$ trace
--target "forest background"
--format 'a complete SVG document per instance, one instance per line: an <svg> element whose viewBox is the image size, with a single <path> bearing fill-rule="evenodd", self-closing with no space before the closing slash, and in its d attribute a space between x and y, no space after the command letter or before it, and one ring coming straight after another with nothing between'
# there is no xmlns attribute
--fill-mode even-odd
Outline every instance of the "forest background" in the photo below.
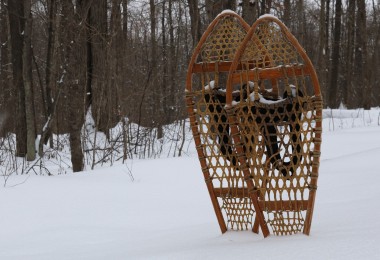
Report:
<svg viewBox="0 0 380 260"><path fill-rule="evenodd" d="M25 173L32 171L50 175L47 161L64 162L61 158L66 150L74 172L104 164L111 164L115 161L160 156L162 152L162 145L170 143L169 156L181 156L185 139L186 115L184 103L185 75L192 51L210 22L223 10L230 9L241 15L250 25L261 15L269 13L280 18L300 42L311 59L319 76L325 108L360 108L369 109L380 105L380 38L380 1L370 0L299 0L249 0L235 1L213 0L63 0L0 0L0 169L3 176L8 176L12 173Z"/></svg>

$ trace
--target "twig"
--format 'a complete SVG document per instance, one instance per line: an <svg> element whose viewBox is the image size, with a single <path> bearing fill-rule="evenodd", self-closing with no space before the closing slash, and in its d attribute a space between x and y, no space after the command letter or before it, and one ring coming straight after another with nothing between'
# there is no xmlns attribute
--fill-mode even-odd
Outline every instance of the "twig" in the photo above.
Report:
<svg viewBox="0 0 380 260"><path fill-rule="evenodd" d="M27 175L26 179L25 180L21 182L10 186L6 186L7 184L8 177L7 179L4 183L4 187L12 188L20 185L23 184L29 179L30 175Z"/></svg>
<svg viewBox="0 0 380 260"><path fill-rule="evenodd" d="M133 164L133 160L131 160L131 167L128 166L128 164L125 164L127 169L127 172L132 182L136 181L135 180L134 177L132 173Z"/></svg>

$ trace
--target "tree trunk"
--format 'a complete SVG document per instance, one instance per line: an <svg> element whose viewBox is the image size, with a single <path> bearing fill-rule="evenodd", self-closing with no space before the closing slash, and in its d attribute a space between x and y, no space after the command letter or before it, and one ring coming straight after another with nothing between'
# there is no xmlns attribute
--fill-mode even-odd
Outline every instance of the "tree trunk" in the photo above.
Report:
<svg viewBox="0 0 380 260"><path fill-rule="evenodd" d="M373 68L373 70L371 70L371 83L373 99L372 101L372 105L376 106L380 106L380 88L378 87L380 84L380 76L379 78L380 72L380 26L379 21L377 18L379 14L379 10L380 4L379 2L377 8L374 0L372 0L373 14L374 27L376 28L372 37L374 37L375 41L374 49L372 57L372 63L371 68Z"/></svg>
<svg viewBox="0 0 380 260"><path fill-rule="evenodd" d="M168 97L169 93L168 89L168 84L170 84L168 80L169 62L167 52L167 40L166 33L167 29L165 25L166 17L167 19L166 8L166 1L164 0L162 3L161 25L162 43L162 81L159 95L161 100L159 108L159 114L157 120L159 122L159 126L162 124L166 124L167 122L166 118L167 118L169 111L167 110L168 104Z"/></svg>
<svg viewBox="0 0 380 260"><path fill-rule="evenodd" d="M69 139L70 143L71 159L72 164L73 172L78 172L83 171L84 167L84 158L82 149L81 144L81 134L80 127L77 125L73 125L72 128L74 128L70 132Z"/></svg>
<svg viewBox="0 0 380 260"><path fill-rule="evenodd" d="M357 2L356 28L355 35L355 48L354 63L356 67L354 71L355 92L354 95L356 98L356 106L360 107L369 108L370 105L367 97L370 93L368 85L367 75L365 71L367 68L367 64L366 29L366 14L365 1L358 1Z"/></svg>
<svg viewBox="0 0 380 260"><path fill-rule="evenodd" d="M15 103L14 96L15 96L15 92L11 85L11 76L10 55L9 32L9 28L7 8L6 0L1 0L0 3L0 55L1 59L0 60L0 137L5 137L6 133L10 132L15 130L14 121L11 125L12 115L12 107Z"/></svg>
<svg viewBox="0 0 380 260"><path fill-rule="evenodd" d="M346 63L345 72L344 83L342 87L342 100L343 104L347 105L347 107L352 107L352 99L353 77L352 78L353 71L353 61L354 47L355 25L355 10L356 0L348 0L347 19L347 32L346 57Z"/></svg>
<svg viewBox="0 0 380 260"><path fill-rule="evenodd" d="M355 58L355 62L357 74L355 78L357 83L357 90L359 102L359 107L362 107L366 109L370 109L371 105L371 89L369 85L368 78L367 57L367 42L366 19L366 10L365 1L358 0L357 3L356 29L356 35Z"/></svg>
<svg viewBox="0 0 380 260"><path fill-rule="evenodd" d="M8 10L10 29L11 51L11 56L13 72L13 87L17 95L16 116L16 152L16 156L24 157L27 153L27 130L26 126L25 103L25 91L23 77L23 62L22 53L24 42L24 32L25 28L24 11L24 6L23 1L8 1Z"/></svg>
<svg viewBox="0 0 380 260"><path fill-rule="evenodd" d="M236 1L224 0L206 0L205 3L206 11L208 19L208 23L210 23L214 20L216 16L224 10L229 9L233 11L237 10L236 9Z"/></svg>
<svg viewBox="0 0 380 260"><path fill-rule="evenodd" d="M25 93L25 111L27 131L27 160L31 161L35 160L36 156L36 149L35 145L36 133L34 103L33 89L32 82L32 47L31 45L32 27L31 0L24 0L25 13L25 25L24 36L23 55L22 54L23 61L23 77Z"/></svg>
<svg viewBox="0 0 380 260"><path fill-rule="evenodd" d="M295 36L302 46L305 46L307 42L305 41L306 29L305 31L306 26L306 22L304 0L298 0L300 1L296 1L296 19L295 17L296 22L293 24L296 26L295 33L296 31Z"/></svg>
<svg viewBox="0 0 380 260"><path fill-rule="evenodd" d="M327 46L325 45L326 41L325 19L326 13L326 0L321 0L321 4L319 20L319 45L318 43L319 49L318 54L317 70L322 91L326 89L325 80L325 72L328 70L326 54L326 50Z"/></svg>
<svg viewBox="0 0 380 260"><path fill-rule="evenodd" d="M156 5L154 0L150 0L150 15L151 43L151 48L150 67L152 71L152 81L148 82L150 89L152 92L153 105L151 107L152 111L151 115L153 115L152 120L152 126L157 127L157 139L163 138L163 131L161 122L162 108L162 95L161 91L162 87L154 87L154 82L159 82L158 76L157 63L157 50L156 27L157 29L156 20Z"/></svg>
<svg viewBox="0 0 380 260"><path fill-rule="evenodd" d="M341 0L336 0L335 18L334 23L334 37L332 55L331 61L332 60L330 77L329 84L329 89L328 104L331 108L335 108L339 107L337 94L338 84L339 71L340 61L341 29L342 4Z"/></svg>
<svg viewBox="0 0 380 260"><path fill-rule="evenodd" d="M284 0L284 12L283 21L286 26L290 28L291 18L291 5L290 0ZM321 0L321 14L324 13L324 4L325 0ZM322 19L322 15L320 18Z"/></svg>
<svg viewBox="0 0 380 260"><path fill-rule="evenodd" d="M156 33L156 9L155 2L154 0L150 0L150 31L151 35L150 36L151 46L151 50L150 65L152 68L152 74L154 80L156 77L157 54L157 50Z"/></svg>
<svg viewBox="0 0 380 260"><path fill-rule="evenodd" d="M330 0L321 0L324 5L324 19L322 19L322 14L321 17L321 26L320 30L324 30L323 37L323 42L322 43L323 47L322 52L323 56L321 60L321 66L320 79L321 91L323 96L325 100L329 100L328 99L328 94L329 90L328 89L329 69L330 63L329 65L330 51L329 44L330 32L329 34L330 28L329 22L330 20ZM325 107L326 105L326 101L324 103Z"/></svg>
<svg viewBox="0 0 380 260"><path fill-rule="evenodd" d="M124 39L125 43L128 35L128 0L122 0L123 14L123 20L122 22L123 26L123 30Z"/></svg>
<svg viewBox="0 0 380 260"><path fill-rule="evenodd" d="M200 13L198 5L198 0L188 0L189 9L190 17L191 28L191 32L193 43L193 47L195 47L199 41L201 37L201 24Z"/></svg>
<svg viewBox="0 0 380 260"><path fill-rule="evenodd" d="M242 3L242 18L250 25L252 25L258 17L257 7L257 3L250 0L243 0Z"/></svg>
<svg viewBox="0 0 380 260"><path fill-rule="evenodd" d="M43 129L44 134L41 135L40 145L39 151L40 157L42 154L42 143L46 144L51 136L52 132L51 128L55 119L53 115L53 103L59 101L55 99L53 102L53 91L56 87L56 80L55 82L56 74L56 69L57 65L56 54L57 39L56 35L57 17L57 4L56 0L50 0L48 3L48 31L47 54L46 61L45 78L46 96L43 98L47 108L47 116L45 125L50 127Z"/></svg>
<svg viewBox="0 0 380 260"><path fill-rule="evenodd" d="M111 84L110 55L111 50L109 42L107 15L107 0L98 0L92 2L90 9L90 35L91 51L92 69L91 80L92 84L91 89L92 93L92 110L96 125L98 130L108 134L110 128L112 128L118 122L117 109L117 102L115 102L115 97L117 92L114 85Z"/></svg>
<svg viewBox="0 0 380 260"><path fill-rule="evenodd" d="M167 120L171 121L175 119L174 114L175 112L175 117L177 117L177 113L176 94L177 91L176 86L176 69L178 64L177 59L175 41L174 27L173 20L173 0L168 0L168 12L169 34L169 77L168 75L169 80L169 84L168 89L169 89L168 98L168 104L166 105L168 113L167 114Z"/></svg>
<svg viewBox="0 0 380 260"><path fill-rule="evenodd" d="M85 96L87 76L87 60L86 27L89 8L90 0L85 1L77 1L76 6L70 1L63 1L62 6L61 39L62 64L63 76L60 81L62 86L62 96L59 102L61 109L66 108L64 112L69 134L72 167L74 172L82 171L84 166L83 157L84 159L81 142L81 130L84 120L84 116L86 112L85 101Z"/></svg>
<svg viewBox="0 0 380 260"><path fill-rule="evenodd" d="M126 80L128 75L125 75L124 58L125 60L124 51L126 42L122 41L124 37L123 34L121 12L121 8L122 0L112 0L111 14L110 23L109 58L109 86L112 92L109 98L110 106L112 110L111 120L114 122L122 121L122 113L121 104L125 103L125 97L122 90L123 89L123 85Z"/></svg>
<svg viewBox="0 0 380 260"><path fill-rule="evenodd" d="M49 12L48 27L48 37L47 50L46 67L45 76L46 92L47 114L51 114L53 104L52 99L52 91L54 83L55 75L55 53L56 39L55 34L56 28L56 21L57 7L56 0L51 0L48 8Z"/></svg>

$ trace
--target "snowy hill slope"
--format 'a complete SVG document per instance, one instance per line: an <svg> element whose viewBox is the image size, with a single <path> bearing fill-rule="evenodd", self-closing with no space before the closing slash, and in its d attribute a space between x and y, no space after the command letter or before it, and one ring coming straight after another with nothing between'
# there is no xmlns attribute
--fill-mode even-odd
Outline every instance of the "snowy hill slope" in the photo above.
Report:
<svg viewBox="0 0 380 260"><path fill-rule="evenodd" d="M325 115L320 176L312 227L310 236L298 235L283 237L270 236L266 239L251 232L228 232L222 236L216 219L193 147L188 157L151 160L136 160L128 165L134 177L132 182L127 166L119 165L94 171L50 177L33 176L12 176L0 191L0 259L235 259L239 258L286 259L380 259L380 190L379 186L380 180L380 128L376 121L378 111L369 118L354 119L350 116Z"/></svg>

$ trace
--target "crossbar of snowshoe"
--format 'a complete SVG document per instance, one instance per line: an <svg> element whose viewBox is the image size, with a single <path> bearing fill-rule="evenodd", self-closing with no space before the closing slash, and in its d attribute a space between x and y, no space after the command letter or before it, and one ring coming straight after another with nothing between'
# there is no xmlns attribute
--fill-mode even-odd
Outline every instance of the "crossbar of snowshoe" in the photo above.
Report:
<svg viewBox="0 0 380 260"><path fill-rule="evenodd" d="M237 68L236 72L232 73L232 84L239 84L242 80L243 82L254 81L257 77L261 80L269 79L271 80L283 78L285 77L304 76L310 75L310 68L303 65L295 65L293 66L280 67L264 68L258 68L252 69L246 72L241 72Z"/></svg>
<svg viewBox="0 0 380 260"><path fill-rule="evenodd" d="M254 81L257 76L260 79L277 79L284 78L285 76L289 77L298 76L306 76L311 74L309 67L302 65L295 64L284 67L257 68L256 69L254 60L253 62L243 63L237 64L237 68L233 74L232 72L232 84L239 84L242 80L245 82ZM198 63L193 65L192 71L193 73L210 72L229 72L232 62L226 61L227 62L209 63ZM244 73L240 72L244 69Z"/></svg>
<svg viewBox="0 0 380 260"><path fill-rule="evenodd" d="M223 72L229 72L232 62L230 61L221 61L219 62L198 63L197 63L193 65L192 72L193 73L216 72L214 71ZM260 59L261 60L247 62L238 64L237 69L238 70L250 70L255 68L255 64L258 63L262 63L264 62ZM269 65L268 61L266 65Z"/></svg>
<svg viewBox="0 0 380 260"><path fill-rule="evenodd" d="M308 205L308 200L297 200L291 201L287 200L279 201L264 201L259 199L259 204L261 209L266 209L271 211L278 210L291 210L289 211L296 210L306 210ZM228 188L215 188L214 191L217 197L222 197L220 198L229 197L245 198L250 196L247 188L243 188L235 189L232 190Z"/></svg>

